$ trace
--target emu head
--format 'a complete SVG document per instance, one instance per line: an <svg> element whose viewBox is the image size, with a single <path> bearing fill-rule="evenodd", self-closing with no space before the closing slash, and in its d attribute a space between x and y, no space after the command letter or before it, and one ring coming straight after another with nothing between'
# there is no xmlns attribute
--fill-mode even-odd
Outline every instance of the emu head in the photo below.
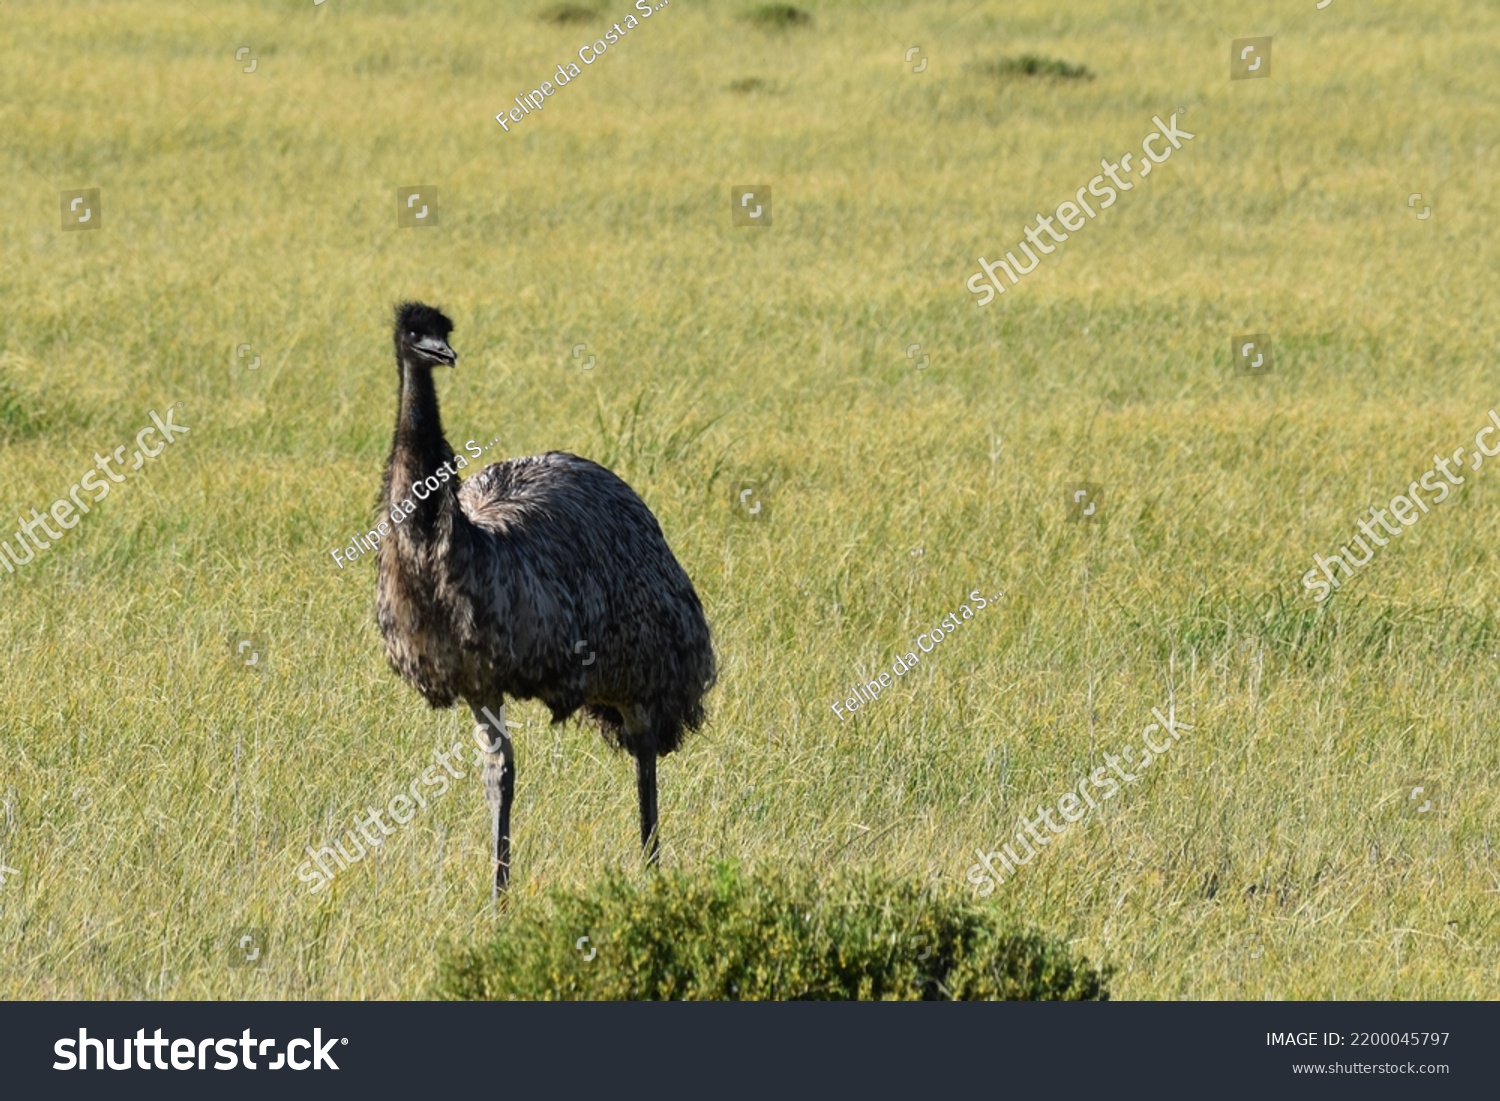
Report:
<svg viewBox="0 0 1500 1101"><path fill-rule="evenodd" d="M447 342L454 325L440 310L418 302L407 302L397 305L395 312L394 341L398 361L406 366L430 369L438 365L456 366L457 355Z"/></svg>

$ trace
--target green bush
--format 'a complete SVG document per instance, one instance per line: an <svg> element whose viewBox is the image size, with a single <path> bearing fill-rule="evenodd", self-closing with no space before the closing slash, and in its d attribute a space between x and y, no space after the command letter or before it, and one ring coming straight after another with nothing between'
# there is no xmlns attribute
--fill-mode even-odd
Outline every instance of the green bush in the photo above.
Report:
<svg viewBox="0 0 1500 1101"><path fill-rule="evenodd" d="M932 895L909 883L846 875L818 885L809 877L743 877L734 867L720 866L708 875L659 874L639 885L616 872L590 891L535 897L518 904L501 934L489 944L447 950L433 996L448 1000L882 1000L1106 999L1108 974L1040 935L998 930L989 916L965 899Z"/></svg>
<svg viewBox="0 0 1500 1101"><path fill-rule="evenodd" d="M573 3L559 3L546 9L539 14L543 21L559 25L595 22L600 18L600 13L591 7Z"/></svg>
<svg viewBox="0 0 1500 1101"><path fill-rule="evenodd" d="M763 3L752 9L748 14L748 18L753 22L763 27L781 29L810 25L812 21L811 14L788 3Z"/></svg>
<svg viewBox="0 0 1500 1101"><path fill-rule="evenodd" d="M1030 55L1024 55L1014 58L1002 58L997 61L982 64L981 69L989 75L1001 79L1036 76L1063 79L1076 79L1093 80L1095 75L1085 66L1073 64L1063 60Z"/></svg>

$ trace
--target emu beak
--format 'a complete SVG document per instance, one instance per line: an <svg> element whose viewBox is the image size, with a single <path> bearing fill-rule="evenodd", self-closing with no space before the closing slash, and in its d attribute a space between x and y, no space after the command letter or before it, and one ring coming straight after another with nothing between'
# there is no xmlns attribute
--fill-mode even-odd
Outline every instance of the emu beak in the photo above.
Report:
<svg viewBox="0 0 1500 1101"><path fill-rule="evenodd" d="M424 336L416 344L417 349L428 356L451 367L456 367L457 355L447 342L439 337Z"/></svg>

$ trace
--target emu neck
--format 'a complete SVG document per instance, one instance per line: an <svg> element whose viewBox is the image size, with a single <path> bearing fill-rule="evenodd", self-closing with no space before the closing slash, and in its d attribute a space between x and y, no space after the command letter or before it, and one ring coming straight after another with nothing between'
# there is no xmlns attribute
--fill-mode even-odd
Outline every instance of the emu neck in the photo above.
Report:
<svg viewBox="0 0 1500 1101"><path fill-rule="evenodd" d="M450 469L448 477L438 478L439 469L453 461L455 455L444 437L432 371L403 364L397 422L388 469L386 506L388 511L406 502L406 509L415 509L400 526L430 533L444 513L455 511L457 482Z"/></svg>
<svg viewBox="0 0 1500 1101"><path fill-rule="evenodd" d="M397 443L404 443L410 448L429 448L446 449L434 381L430 370L403 364L401 372L401 389L396 432Z"/></svg>

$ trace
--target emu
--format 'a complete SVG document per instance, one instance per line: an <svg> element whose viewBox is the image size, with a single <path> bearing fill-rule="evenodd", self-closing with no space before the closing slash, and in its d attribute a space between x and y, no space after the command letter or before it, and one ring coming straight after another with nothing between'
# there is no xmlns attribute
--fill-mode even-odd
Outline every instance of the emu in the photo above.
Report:
<svg viewBox="0 0 1500 1101"><path fill-rule="evenodd" d="M390 666L435 709L467 703L483 753L482 783L491 814L495 898L509 882L515 757L503 714L506 699L540 699L558 723L580 710L597 722L606 740L635 758L642 848L648 867L658 863L657 759L677 749L686 731L698 730L704 719L703 699L717 677L711 636L698 595L641 498L613 472L563 451L494 463L460 482L457 475L471 460L454 452L444 437L432 369L457 363L448 339L454 325L439 309L410 301L396 306L394 340L400 384L396 426L379 502L394 528L378 545L377 616ZM471 443L466 449L476 460L481 449Z"/></svg>

